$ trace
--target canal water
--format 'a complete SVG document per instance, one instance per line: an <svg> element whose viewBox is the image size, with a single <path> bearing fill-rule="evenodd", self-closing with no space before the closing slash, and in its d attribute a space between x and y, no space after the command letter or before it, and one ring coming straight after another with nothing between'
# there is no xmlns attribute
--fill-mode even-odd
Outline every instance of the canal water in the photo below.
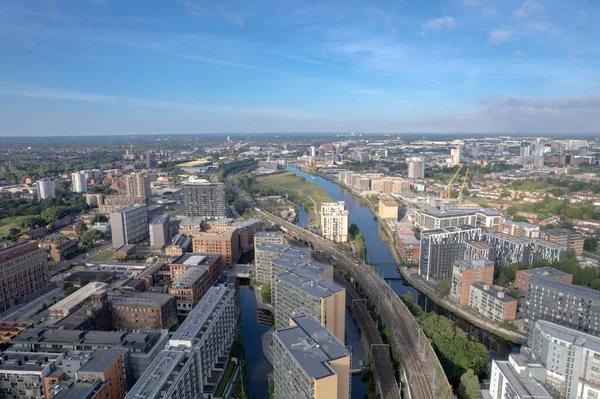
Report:
<svg viewBox="0 0 600 399"><path fill-rule="evenodd" d="M309 216L309 214L307 210L301 205L297 203L295 204L298 212L297 220L296 223L299 227L306 228L308 224Z"/></svg>
<svg viewBox="0 0 600 399"><path fill-rule="evenodd" d="M501 359L507 358L510 353L518 349L520 347L477 327L443 309L417 290L405 283L397 269L397 265L389 247L387 239L377 220L363 200L355 196L346 189L321 177L307 174L296 168L288 167L288 170L293 172L310 182L319 184L334 201L345 201L346 208L349 212L349 224L355 223L364 237L367 250L367 263L371 264L378 273L385 278L387 282L396 293L402 295L409 291L421 308L427 312L433 311L438 314L446 316L452 320L472 338L486 346L492 358Z"/></svg>

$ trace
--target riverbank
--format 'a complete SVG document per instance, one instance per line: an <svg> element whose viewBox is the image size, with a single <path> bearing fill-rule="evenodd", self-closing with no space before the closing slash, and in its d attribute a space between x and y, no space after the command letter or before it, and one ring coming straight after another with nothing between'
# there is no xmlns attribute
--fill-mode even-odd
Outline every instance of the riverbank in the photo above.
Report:
<svg viewBox="0 0 600 399"><path fill-rule="evenodd" d="M410 273L408 268L402 266L403 263L396 247L394 235L387 224L379 215L375 205L370 199L360 195L351 189L334 179L329 175L317 172L316 175L337 185L348 190L354 196L363 200L366 205L377 219L383 230L390 240L389 244L392 255L399 266L397 269L402 276L405 282L423 294L444 309L474 325L512 343L523 344L527 343L527 338L516 332L504 329L495 324L487 322L476 315L458 307L457 305L445 299L439 297L438 293L426 283Z"/></svg>

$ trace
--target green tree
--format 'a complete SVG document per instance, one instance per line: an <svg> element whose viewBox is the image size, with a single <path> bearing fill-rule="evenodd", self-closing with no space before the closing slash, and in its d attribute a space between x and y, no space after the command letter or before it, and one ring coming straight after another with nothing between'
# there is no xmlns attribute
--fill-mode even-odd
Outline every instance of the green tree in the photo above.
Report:
<svg viewBox="0 0 600 399"><path fill-rule="evenodd" d="M270 283L266 283L261 286L261 296L263 303L271 304L271 285Z"/></svg>
<svg viewBox="0 0 600 399"><path fill-rule="evenodd" d="M351 223L348 229L348 232L350 240L353 240L355 236L359 234L360 231L358 227L355 223Z"/></svg>
<svg viewBox="0 0 600 399"><path fill-rule="evenodd" d="M584 243L584 249L587 251L591 252L595 252L597 248L598 244L598 239L594 237L586 237Z"/></svg>
<svg viewBox="0 0 600 399"><path fill-rule="evenodd" d="M21 225L23 228L28 229L33 229L44 226L47 224L44 218L40 216L29 216L22 220Z"/></svg>
<svg viewBox="0 0 600 399"><path fill-rule="evenodd" d="M528 222L528 219L522 216L518 215L514 216L512 218L513 223L514 222Z"/></svg>
<svg viewBox="0 0 600 399"><path fill-rule="evenodd" d="M514 206L509 206L506 210L509 215L515 215L519 210L519 208Z"/></svg>
<svg viewBox="0 0 600 399"><path fill-rule="evenodd" d="M472 369L468 369L460 378L459 393L459 399L483 399L480 388L479 380L477 376Z"/></svg>
<svg viewBox="0 0 600 399"><path fill-rule="evenodd" d="M100 214L96 214L92 220L92 224L108 222L108 218L106 215Z"/></svg>
<svg viewBox="0 0 600 399"><path fill-rule="evenodd" d="M94 229L90 229L90 230L85 231L81 237L80 237L82 244L83 245L87 247L92 247L98 242L100 242L104 240L104 233L98 230Z"/></svg>
<svg viewBox="0 0 600 399"><path fill-rule="evenodd" d="M83 237L82 236L88 229L86 224L82 222L80 222L75 225L75 231L79 237Z"/></svg>
<svg viewBox="0 0 600 399"><path fill-rule="evenodd" d="M448 280L443 280L439 283L438 287L438 291L439 295L441 298L445 298L449 295L450 291L450 284Z"/></svg>

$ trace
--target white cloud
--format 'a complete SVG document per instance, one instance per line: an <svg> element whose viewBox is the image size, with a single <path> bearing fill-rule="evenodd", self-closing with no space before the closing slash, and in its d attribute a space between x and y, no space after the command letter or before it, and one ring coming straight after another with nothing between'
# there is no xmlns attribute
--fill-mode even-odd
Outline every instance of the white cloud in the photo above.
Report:
<svg viewBox="0 0 600 399"><path fill-rule="evenodd" d="M527 57L527 54L524 53L520 51L515 51L513 54L514 57Z"/></svg>
<svg viewBox="0 0 600 399"><path fill-rule="evenodd" d="M526 0L520 8L513 11L513 13L516 18L525 19L532 15L540 12L544 10L543 4L535 0Z"/></svg>
<svg viewBox="0 0 600 399"><path fill-rule="evenodd" d="M220 16L230 23L241 27L245 27L245 21L238 15L227 10L226 9L224 3L215 3L204 5L189 0L185 0L183 3L184 8L187 13L194 16L207 17Z"/></svg>
<svg viewBox="0 0 600 399"><path fill-rule="evenodd" d="M490 32L490 40L492 44L498 45L504 42L508 41L512 39L512 33L510 30L506 29L496 29L491 31Z"/></svg>
<svg viewBox="0 0 600 399"><path fill-rule="evenodd" d="M438 18L430 20L422 25L425 28L430 30L453 29L457 26L457 20L453 17L441 17L443 18Z"/></svg>
<svg viewBox="0 0 600 399"><path fill-rule="evenodd" d="M476 7L480 5L480 0L460 0L460 2L463 6L468 7Z"/></svg>

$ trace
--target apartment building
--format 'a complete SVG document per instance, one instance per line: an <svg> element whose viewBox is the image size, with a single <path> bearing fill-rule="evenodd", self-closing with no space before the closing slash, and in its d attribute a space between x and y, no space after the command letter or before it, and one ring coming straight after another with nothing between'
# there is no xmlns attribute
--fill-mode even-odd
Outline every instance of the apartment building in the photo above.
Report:
<svg viewBox="0 0 600 399"><path fill-rule="evenodd" d="M181 234L174 237L172 241L171 245L166 246L165 250L165 254L170 257L177 257L182 255L187 251L191 250L191 238Z"/></svg>
<svg viewBox="0 0 600 399"><path fill-rule="evenodd" d="M420 157L410 157L405 160L408 164L408 178L413 179L423 179L424 177L425 163L424 158Z"/></svg>
<svg viewBox="0 0 600 399"><path fill-rule="evenodd" d="M5 312L17 305L22 298L45 287L49 282L49 277L46 252L40 248L38 241L26 241L24 242L0 249L0 313Z"/></svg>
<svg viewBox="0 0 600 399"><path fill-rule="evenodd" d="M37 189L38 195L38 199L41 200L48 198L52 198L55 197L55 184L51 179L47 178L36 181L35 186Z"/></svg>
<svg viewBox="0 0 600 399"><path fill-rule="evenodd" d="M535 398L544 399L551 399L550 395L539 381L543 380L545 372L542 366L538 364L529 364L524 356L511 354L508 360L493 360L491 369L489 393L492 399L503 399L507 398L516 399L531 399Z"/></svg>
<svg viewBox="0 0 600 399"><path fill-rule="evenodd" d="M432 230L421 231L420 261L419 264L419 275L428 280L432 278L439 281L452 279L453 267L454 262L463 259L463 243L474 241L478 241L481 235L481 229L471 226L461 226Z"/></svg>
<svg viewBox="0 0 600 399"><path fill-rule="evenodd" d="M71 379L75 380L79 384L93 384L98 380L101 384L95 391L93 399L122 399L125 395L129 384L133 384L131 375L129 349L120 349L98 349L92 352L70 354L63 360L63 368L66 372L68 367L72 363L77 364L75 372ZM66 399L68 393L74 395L78 393L76 387L71 387L63 394Z"/></svg>
<svg viewBox="0 0 600 399"><path fill-rule="evenodd" d="M499 228L499 232L510 235L515 236L530 238L539 238L540 234L540 227L541 226L525 222L515 222L510 220L502 219Z"/></svg>
<svg viewBox="0 0 600 399"><path fill-rule="evenodd" d="M530 239L531 245L530 243L529 259L525 264L532 264L543 259L545 259L551 262L556 262L566 258L567 254L567 246L537 238L533 239Z"/></svg>
<svg viewBox="0 0 600 399"><path fill-rule="evenodd" d="M141 173L130 173L124 177L127 195L130 198L134 198L139 200L139 203L144 203L147 205L151 205L151 194L150 183L148 175Z"/></svg>
<svg viewBox="0 0 600 399"><path fill-rule="evenodd" d="M168 215L159 215L152 218L149 223L149 231L150 243L151 247L156 248L160 248L164 247L168 244L170 237L170 219Z"/></svg>
<svg viewBox="0 0 600 399"><path fill-rule="evenodd" d="M493 285L494 269L494 264L489 259L481 258L476 259L455 261L453 265L453 272L452 277L450 297L461 305L469 304L470 292L470 286L478 281L488 285Z"/></svg>
<svg viewBox="0 0 600 399"><path fill-rule="evenodd" d="M212 183L206 180L203 179L199 180L193 180L184 182L182 188L182 194L184 198L183 212L187 216L200 216L209 219L218 219L227 217L227 201L225 191L225 185L222 183Z"/></svg>
<svg viewBox="0 0 600 399"><path fill-rule="evenodd" d="M421 248L420 240L417 239L414 234L410 235L401 235L396 237L396 244L401 257L404 262L410 265L418 265L420 257L420 246Z"/></svg>
<svg viewBox="0 0 600 399"><path fill-rule="evenodd" d="M221 227L215 226L212 230L206 231L190 231L188 235L191 239L192 245L192 250L194 253L213 254L217 254L222 256L222 261L226 268L237 262L241 253L240 248L240 243L238 229L232 226L226 227Z"/></svg>
<svg viewBox="0 0 600 399"><path fill-rule="evenodd" d="M291 318L301 315L308 315L316 317L324 327L343 342L345 331L345 301L346 295L345 288L330 280L319 276L316 271L308 268L299 268L289 272L280 274L275 277L273 289L273 299L275 318L275 328L281 328L288 325Z"/></svg>
<svg viewBox="0 0 600 399"><path fill-rule="evenodd" d="M491 253L492 248L488 245L480 241L473 241L469 242L462 243L463 249L463 258L467 260L472 259L482 259L480 258L490 259Z"/></svg>
<svg viewBox="0 0 600 399"><path fill-rule="evenodd" d="M258 284L273 283L274 274L272 262L276 259L282 256L291 257L295 257L307 259L310 254L309 249L301 247L296 247L289 245L265 243L267 244L263 244L257 245L255 249L255 268L256 280Z"/></svg>
<svg viewBox="0 0 600 399"><path fill-rule="evenodd" d="M276 232L264 231L260 231L255 234L254 239L254 249L260 245L268 243L275 244L286 244L285 237L281 234Z"/></svg>
<svg viewBox="0 0 600 399"><path fill-rule="evenodd" d="M168 331L145 333L134 333L110 331L97 331L50 329L43 329L36 328L25 330L12 340L10 350L18 352L25 352L63 354L73 351L93 351L99 349L122 349L129 350L129 359L132 379L138 379L168 342Z"/></svg>
<svg viewBox="0 0 600 399"><path fill-rule="evenodd" d="M600 386L598 382L600 378L600 338L550 322L537 320L530 335L529 352L532 360L542 365L546 370L545 387L554 398L568 399L591 398L600 396Z"/></svg>
<svg viewBox="0 0 600 399"><path fill-rule="evenodd" d="M581 256L583 252L583 247L585 239L581 233L572 231L570 229L562 228L554 228L541 231L539 238L557 244L561 246L567 247L567 250L573 250L577 256Z"/></svg>
<svg viewBox="0 0 600 399"><path fill-rule="evenodd" d="M525 301L522 306L524 331L531 331L536 321L543 320L558 324L569 328L596 336L600 336L600 292L586 287L577 286L544 278L537 277L529 279L525 294Z"/></svg>
<svg viewBox="0 0 600 399"><path fill-rule="evenodd" d="M46 387L44 383L47 377L51 375L55 370L62 365L63 358L63 354L49 353L13 352L6 352L0 353L0 397L10 399L46 399Z"/></svg>
<svg viewBox="0 0 600 399"><path fill-rule="evenodd" d="M423 210L415 212L415 222L418 227L424 230L435 229L465 225L479 226L496 231L500 222L500 214L494 211L484 208L450 208L441 210L429 207Z"/></svg>
<svg viewBox="0 0 600 399"><path fill-rule="evenodd" d="M501 323L505 321L511 321L516 319L517 305L518 301L504 292L497 290L488 284L481 282L476 282L470 286L469 302L469 306L485 317L492 320L497 323Z"/></svg>
<svg viewBox="0 0 600 399"><path fill-rule="evenodd" d="M490 258L495 263L495 267L499 269L505 267L507 267L519 262L528 262L530 255L531 248L529 239L518 237L502 233L490 232L483 233L483 242L492 248Z"/></svg>
<svg viewBox="0 0 600 399"><path fill-rule="evenodd" d="M232 223L238 230L239 246L241 253L245 253L254 249L255 235L264 230L264 224L261 220L257 219L250 219L240 222Z"/></svg>
<svg viewBox="0 0 600 399"><path fill-rule="evenodd" d="M336 242L348 242L348 226L349 214L347 210L345 210L345 204L342 200L338 202L328 203L321 203L321 228L323 237Z"/></svg>
<svg viewBox="0 0 600 399"><path fill-rule="evenodd" d="M129 291L109 291L108 296L110 313L112 318L112 323L113 329L123 331L141 331L149 329L169 329L178 322L176 300L171 295L147 292Z"/></svg>
<svg viewBox="0 0 600 399"><path fill-rule="evenodd" d="M350 399L350 354L341 342L332 334L321 326L318 320L309 316L300 316L292 319L289 327L281 328L273 333L273 342L272 351L274 371L273 376L275 398L345 399Z"/></svg>
<svg viewBox="0 0 600 399"><path fill-rule="evenodd" d="M514 286L515 289L524 291L527 287L527 283L531 278L536 277L549 279L567 284L572 284L573 277L572 275L550 267L545 267L541 268L522 270L517 271Z"/></svg>
<svg viewBox="0 0 600 399"><path fill-rule="evenodd" d="M72 191L78 193L85 193L88 191L87 180L85 172L76 172L71 174L72 180Z"/></svg>
<svg viewBox="0 0 600 399"><path fill-rule="evenodd" d="M190 269L199 268L207 269L214 273L217 279L222 274L223 266L220 255L192 253L186 253L172 261L168 262L171 280L174 280L180 277Z"/></svg>
<svg viewBox="0 0 600 399"><path fill-rule="evenodd" d="M135 244L148 238L149 237L148 208L146 205L137 204L116 211L110 214L110 221L113 247L118 248L125 245Z"/></svg>
<svg viewBox="0 0 600 399"><path fill-rule="evenodd" d="M378 210L379 216L383 219L389 219L398 220L398 211L399 207L397 202L395 200L391 199L380 198L379 203Z"/></svg>

